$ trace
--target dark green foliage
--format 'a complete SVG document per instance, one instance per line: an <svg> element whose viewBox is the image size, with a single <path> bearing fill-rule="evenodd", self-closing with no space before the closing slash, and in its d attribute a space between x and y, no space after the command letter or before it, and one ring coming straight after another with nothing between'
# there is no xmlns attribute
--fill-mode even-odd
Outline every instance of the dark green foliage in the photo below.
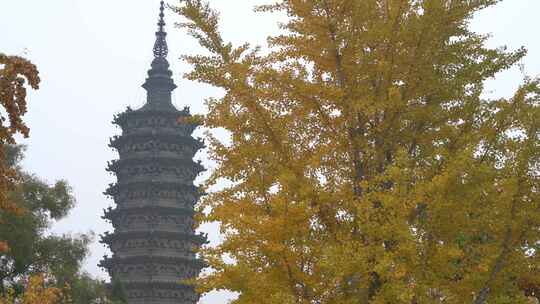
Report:
<svg viewBox="0 0 540 304"><path fill-rule="evenodd" d="M117 278L113 278L111 283L110 298L113 304L127 304L127 298L125 290L121 281Z"/></svg>
<svg viewBox="0 0 540 304"><path fill-rule="evenodd" d="M6 159L6 163L9 167L18 169L20 172L20 167L18 166L20 162L24 157L24 154L23 154L25 147L21 145L5 145L4 147L4 151Z"/></svg>
<svg viewBox="0 0 540 304"><path fill-rule="evenodd" d="M107 301L107 292L105 282L92 278L89 274L83 273L78 275L71 279L69 283L69 290L70 298L73 304L77 304L98 303L95 301L99 299L99 303L111 303Z"/></svg>
<svg viewBox="0 0 540 304"><path fill-rule="evenodd" d="M105 290L103 282L91 278L88 274L80 273L81 264L88 253L87 247L93 236L89 234L73 235L51 235L47 233L53 221L61 219L66 216L76 203L72 194L72 190L65 181L58 181L53 185L49 185L36 176L22 171L19 164L23 157L23 146L7 146L5 150L8 164L17 171L20 177L13 190L9 194L10 200L23 210L23 214L16 214L0 211L0 240L6 240L10 247L7 253L0 254L0 294L8 286L13 287L18 292L22 292L21 281L30 275L37 273L44 273L53 279L58 287L68 287L70 297L74 304L85 304L99 298L105 299Z"/></svg>

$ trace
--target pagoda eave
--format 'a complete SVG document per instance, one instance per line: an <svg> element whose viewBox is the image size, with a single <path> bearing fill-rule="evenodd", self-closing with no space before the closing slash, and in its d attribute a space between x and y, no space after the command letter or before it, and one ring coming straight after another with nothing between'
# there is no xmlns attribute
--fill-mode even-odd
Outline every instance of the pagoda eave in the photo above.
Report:
<svg viewBox="0 0 540 304"><path fill-rule="evenodd" d="M108 244L109 246L113 241L118 241L134 239L138 239L159 240L164 239L171 240L190 241L199 246L207 243L206 237L200 233L199 235L193 234L188 234L180 232L160 231L142 231L118 232L118 231L112 234L107 234L101 235L100 243Z"/></svg>
<svg viewBox="0 0 540 304"><path fill-rule="evenodd" d="M116 257L105 257L100 262L98 266L107 269L111 269L117 265L126 265L149 264L153 264L176 265L187 264L197 269L201 269L207 266L202 260L196 258L178 257L151 256L133 256L131 257L126 257L122 258Z"/></svg>
<svg viewBox="0 0 540 304"><path fill-rule="evenodd" d="M121 216L136 215L140 214L163 215L169 215L173 214L184 215L192 217L196 213L191 209L176 207L154 206L145 206L143 207L121 208L113 209L109 208L104 211L103 219L114 220Z"/></svg>
<svg viewBox="0 0 540 304"><path fill-rule="evenodd" d="M147 116L155 116L166 117L176 119L179 117L187 118L192 116L191 115L188 107L185 107L182 111L177 110L173 111L168 110L150 109L146 109L143 111L128 111L115 115L113 119L112 123L121 127L125 126L129 119L136 119L143 118Z"/></svg>
<svg viewBox="0 0 540 304"><path fill-rule="evenodd" d="M175 167L179 167L188 169L195 173L195 175L205 171L203 167L200 163L193 162L192 160L185 160L177 158L172 158L162 157L160 158L136 159L127 159L115 160L108 163L106 170L110 172L114 172L116 173L120 170L126 167L143 166L141 165L154 166Z"/></svg>
<svg viewBox="0 0 540 304"><path fill-rule="evenodd" d="M205 147L204 143L200 140L195 139L191 137L180 136L176 134L172 134L162 133L158 134L146 133L140 134L128 134L120 136L114 136L110 138L109 147L113 148L118 149L127 144L131 144L151 141L158 140L165 143L176 144L188 146L194 148L194 150L198 150Z"/></svg>
<svg viewBox="0 0 540 304"><path fill-rule="evenodd" d="M135 182L120 184L116 183L110 184L106 191L103 193L106 195L113 196L118 195L120 190L124 189L128 191L133 190L138 190L145 189L151 191L158 191L162 190L171 191L190 192L197 196L201 196L200 190L195 186L191 185L187 185L180 183L152 181L153 182Z"/></svg>

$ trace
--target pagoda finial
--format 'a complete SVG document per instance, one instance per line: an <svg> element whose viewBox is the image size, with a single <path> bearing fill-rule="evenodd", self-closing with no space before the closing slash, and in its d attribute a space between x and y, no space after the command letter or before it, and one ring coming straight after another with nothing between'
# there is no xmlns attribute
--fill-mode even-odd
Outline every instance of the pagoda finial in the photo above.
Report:
<svg viewBox="0 0 540 304"><path fill-rule="evenodd" d="M158 26L158 30L156 33L156 40L153 51L155 58L166 58L168 53L168 48L166 40L167 33L165 32L164 28L166 24L164 20L164 16L165 4L163 0L162 0L160 6L160 10Z"/></svg>

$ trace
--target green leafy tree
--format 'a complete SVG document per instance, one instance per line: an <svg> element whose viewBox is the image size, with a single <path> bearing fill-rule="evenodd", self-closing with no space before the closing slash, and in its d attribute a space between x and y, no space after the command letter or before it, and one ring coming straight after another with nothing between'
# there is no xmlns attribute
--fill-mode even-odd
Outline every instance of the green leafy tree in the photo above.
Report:
<svg viewBox="0 0 540 304"><path fill-rule="evenodd" d="M18 213L6 212L0 212L0 218L4 224L0 226L0 239L6 240L10 244L8 252L0 254L0 292L5 293L9 290L14 291L16 296L24 294L27 280L33 276L44 274L51 278L53 286L65 291L65 296L70 298L74 304L92 303L89 299L105 299L105 283L92 278L87 274L81 272L81 264L88 253L88 245L93 235L52 235L47 232L53 221L63 219L73 207L75 202L71 189L64 180L51 185L47 184L36 176L25 172L20 168L19 164L23 156L23 148L19 146L6 146L7 164L16 171L19 177L8 197L22 212Z"/></svg>
<svg viewBox="0 0 540 304"><path fill-rule="evenodd" d="M88 274L80 272L81 263L88 252L87 246L92 235L64 236L49 235L47 231L52 221L65 217L75 202L70 188L64 180L51 185L44 182L38 177L22 171L19 165L23 155L21 146L16 146L15 135L20 134L28 138L29 129L22 118L27 111L27 88L39 89L40 79L36 66L26 59L18 56L9 56L0 52L0 105L3 110L0 116L0 304L24 303L28 304L64 302L71 298L69 303L78 304L87 304L99 300L106 304L105 282L91 278Z"/></svg>
<svg viewBox="0 0 540 304"><path fill-rule="evenodd" d="M121 281L117 278L112 278L111 282L110 293L110 298L111 304L127 304L127 296L125 290Z"/></svg>
<svg viewBox="0 0 540 304"><path fill-rule="evenodd" d="M69 296L72 304L83 304L90 303L88 304L100 303L104 304L109 303L107 287L105 282L101 280L97 280L87 273L81 273L69 279L68 283L67 293Z"/></svg>
<svg viewBox="0 0 540 304"><path fill-rule="evenodd" d="M58 220L64 217L73 206L75 201L70 188L65 181L60 181L51 186L40 180L37 176L22 172L18 166L18 162L22 159L22 151L21 147L6 146L8 161L18 172L19 180L15 185L13 190L8 193L8 198L23 212L18 214L6 212L0 214L3 223L0 227L0 239L6 240L10 245L9 251L0 256L0 280L1 286L16 286L20 278L31 274L46 273L52 274L61 281L67 276L77 273L81 262L87 254L86 246L90 240L89 236L74 237L67 235L61 236L47 235L47 231L53 220Z"/></svg>
<svg viewBox="0 0 540 304"><path fill-rule="evenodd" d="M476 13L499 2L495 0L285 0L257 9L263 12L279 12L287 15L282 34L268 38L270 49L265 53L246 44L237 47L225 41L218 30L219 16L202 0L183 0L173 9L188 20L182 24L208 50L208 54L183 57L195 68L186 77L224 89L224 97L208 99L209 114L203 118L206 127L227 129L232 136L229 144L209 136L210 157L218 164L206 187L218 186L223 179L231 181L230 186L210 194L199 207L202 221L219 221L225 239L219 246L205 248L200 252L214 271L199 280L200 290L227 289L241 294L233 303L374 303L413 304L436 303L527 303L526 293L536 289L532 280L540 267L540 92L538 79L526 79L512 97L493 100L483 98L484 82L514 65L526 55L523 49L513 52L485 47L486 37L470 31L469 22Z"/></svg>

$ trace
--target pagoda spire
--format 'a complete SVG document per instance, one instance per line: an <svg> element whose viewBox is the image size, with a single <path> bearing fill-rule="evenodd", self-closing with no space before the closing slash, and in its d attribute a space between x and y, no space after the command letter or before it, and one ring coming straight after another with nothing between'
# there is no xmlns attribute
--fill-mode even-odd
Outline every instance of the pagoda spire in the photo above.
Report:
<svg viewBox="0 0 540 304"><path fill-rule="evenodd" d="M158 26L158 30L156 33L156 39L153 50L155 58L166 58L168 54L168 47L166 39L167 34L164 29L166 24L164 18L164 13L165 5L164 1L161 1L160 6L160 10Z"/></svg>
<svg viewBox="0 0 540 304"><path fill-rule="evenodd" d="M153 48L154 58L151 65L151 68L148 72L148 76L145 82L142 86L147 92L147 102L143 108L146 109L172 110L176 110L172 103L172 91L177 88L172 77L172 73L169 69L170 66L167 60L168 51L168 47L166 39L167 34L165 31L165 19L164 21L165 2L162 0L160 3L160 10L158 24L158 29L156 33L156 40Z"/></svg>

